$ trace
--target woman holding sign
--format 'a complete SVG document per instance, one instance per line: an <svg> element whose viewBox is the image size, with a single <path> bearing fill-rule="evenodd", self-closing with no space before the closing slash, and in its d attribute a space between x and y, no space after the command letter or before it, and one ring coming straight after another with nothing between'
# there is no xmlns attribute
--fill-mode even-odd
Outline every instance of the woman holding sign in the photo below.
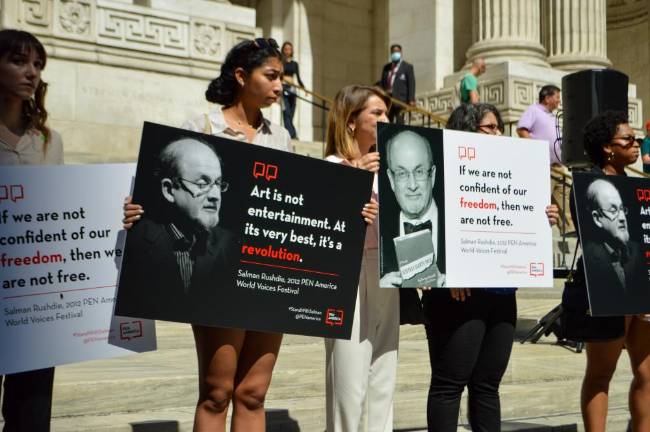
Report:
<svg viewBox="0 0 650 432"><path fill-rule="evenodd" d="M378 277L378 239L377 224L371 224L378 210L377 200L377 182L375 177L371 203L367 204L362 214L368 223L358 292L352 329L351 340L326 339L326 419L328 432L355 432L361 429L361 421L365 416L369 431L392 431L392 407L397 368L397 351L399 339L399 292L395 289L380 289ZM373 87L350 85L339 91L330 110L327 129L326 160L375 172L379 170L379 153L375 152L377 137L376 128L377 122L387 122L389 100L381 90Z"/></svg>
<svg viewBox="0 0 650 432"><path fill-rule="evenodd" d="M60 136L46 126L47 114L44 104L47 84L41 80L41 73L45 66L47 57L43 46L31 33L15 30L0 30L0 165L47 165L63 163L63 150ZM36 370L4 376L4 395L2 409L5 431L31 431L38 432L50 430L51 406L54 368Z"/></svg>
<svg viewBox="0 0 650 432"><path fill-rule="evenodd" d="M427 421L429 429L439 432L456 431L462 392L467 386L469 398L469 420L473 431L498 431L501 427L499 388L502 377L507 367L513 343L517 310L514 288L452 288L448 290L428 290L423 297L423 305L430 322L426 327L432 374L427 406ZM461 105L452 112L447 124L448 129L495 135L502 135L504 127L500 114L494 106L486 103ZM556 224L559 217L558 208L554 205L545 208L550 224Z"/></svg>
<svg viewBox="0 0 650 432"><path fill-rule="evenodd" d="M619 317L593 317L589 319L590 329L586 329L587 333L600 333L603 338L612 337L608 340L587 342L586 346L587 362L581 393L581 407L585 429L587 432L605 431L607 420L609 383L616 369L617 363L623 348L627 349L634 377L629 390L629 404L632 420L632 432L650 431L650 315ZM585 127L584 136L585 151L595 166L591 172L608 175L625 175L625 168L635 163L639 156L639 146L635 139L635 132L628 123L627 113L608 111L593 118ZM584 274L584 267L581 256L577 269L579 275ZM624 211L620 208L613 210Z"/></svg>
<svg viewBox="0 0 650 432"><path fill-rule="evenodd" d="M233 409L231 425L232 431L265 431L264 402L282 339L282 334L227 328L221 328L192 325L197 351L199 375L199 398L195 412L194 431L224 431L228 409L232 401ZM210 83L205 95L207 100L216 104L208 113L186 122L183 127L190 130L256 144L291 152L289 133L283 128L273 124L263 117L261 109L268 107L278 100L282 91L282 57L275 40L258 38L241 42L232 48L227 55L219 76ZM144 211L140 206L126 202L124 225L128 230Z"/></svg>

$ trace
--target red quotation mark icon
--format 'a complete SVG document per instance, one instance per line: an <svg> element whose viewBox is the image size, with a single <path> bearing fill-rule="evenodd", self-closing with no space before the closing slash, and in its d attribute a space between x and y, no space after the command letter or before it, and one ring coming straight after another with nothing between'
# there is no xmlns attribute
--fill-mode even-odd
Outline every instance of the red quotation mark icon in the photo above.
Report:
<svg viewBox="0 0 650 432"><path fill-rule="evenodd" d="M638 201L642 202L646 202L650 201L650 189L636 189L636 193Z"/></svg>
<svg viewBox="0 0 650 432"><path fill-rule="evenodd" d="M534 276L535 277L540 276L544 276L544 263L540 262L538 263L530 263L530 267L529 272L530 276Z"/></svg>
<svg viewBox="0 0 650 432"><path fill-rule="evenodd" d="M331 326L343 326L344 311L341 309L328 308L326 312L326 316L325 323Z"/></svg>
<svg viewBox="0 0 650 432"><path fill-rule="evenodd" d="M278 176L278 168L276 165L268 164L261 162L255 161L253 168L253 177L255 178L262 177L269 181L276 179Z"/></svg>
<svg viewBox="0 0 650 432"><path fill-rule="evenodd" d="M21 199L24 199L24 190L22 185L0 185L0 202L10 199L14 203Z"/></svg>
<svg viewBox="0 0 650 432"><path fill-rule="evenodd" d="M142 337L142 321L133 321L131 322L126 322L120 323L120 340L130 340L134 338Z"/></svg>
<svg viewBox="0 0 650 432"><path fill-rule="evenodd" d="M473 147L467 147L459 146L458 149L458 155L461 160L465 158L469 160L475 159L476 157L476 149Z"/></svg>

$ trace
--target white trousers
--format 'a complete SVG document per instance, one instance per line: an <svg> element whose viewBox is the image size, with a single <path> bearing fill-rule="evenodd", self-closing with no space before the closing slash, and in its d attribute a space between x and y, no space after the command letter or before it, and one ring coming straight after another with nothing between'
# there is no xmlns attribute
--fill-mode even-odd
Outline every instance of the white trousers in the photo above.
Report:
<svg viewBox="0 0 650 432"><path fill-rule="evenodd" d="M378 253L376 248L364 251L351 340L326 339L326 414L327 432L389 432L393 430L393 396L396 382L399 335L399 293L397 288L379 288L379 280Z"/></svg>

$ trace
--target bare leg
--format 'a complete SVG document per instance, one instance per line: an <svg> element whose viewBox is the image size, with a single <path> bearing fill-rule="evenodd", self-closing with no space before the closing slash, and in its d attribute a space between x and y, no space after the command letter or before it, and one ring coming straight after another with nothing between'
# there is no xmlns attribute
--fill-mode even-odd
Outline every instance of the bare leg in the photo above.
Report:
<svg viewBox="0 0 650 432"><path fill-rule="evenodd" d="M271 381L273 369L276 362L282 339L282 334L248 331L247 330L243 346L241 350L235 382L233 402L233 413L231 427L232 432L265 432L265 420L264 401Z"/></svg>
<svg viewBox="0 0 650 432"><path fill-rule="evenodd" d="M645 432L650 431L650 322L644 321L636 317L632 317L626 335L625 343L629 355L634 376L631 384L629 398L629 404L632 420L632 430L635 432Z"/></svg>
<svg viewBox="0 0 650 432"><path fill-rule="evenodd" d="M606 428L609 383L615 371L618 359L623 347L623 337L613 341L586 343L587 362L585 374L582 385L581 396L581 409L586 432L604 432Z"/></svg>
<svg viewBox="0 0 650 432"><path fill-rule="evenodd" d="M246 334L245 330L208 327L193 324L193 329L197 352L199 375L199 398L195 412L194 431L224 432L229 403L232 399L239 355L243 345Z"/></svg>

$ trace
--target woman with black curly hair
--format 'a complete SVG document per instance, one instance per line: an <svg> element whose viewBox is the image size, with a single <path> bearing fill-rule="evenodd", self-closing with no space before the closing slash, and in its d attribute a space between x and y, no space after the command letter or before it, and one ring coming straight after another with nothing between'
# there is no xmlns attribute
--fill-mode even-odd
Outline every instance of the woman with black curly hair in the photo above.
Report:
<svg viewBox="0 0 650 432"><path fill-rule="evenodd" d="M624 346L628 352L634 377L630 386L629 404L632 420L632 432L650 431L650 323L647 316L610 317L592 318L589 325L597 326L594 331L604 331L613 336L611 340L586 343L587 364L581 392L581 409L586 432L606 431L609 383L616 369L617 362ZM639 156L639 146L633 130L628 123L627 113L622 112L608 111L593 118L585 127L583 140L586 153L594 164L593 172L608 175L625 175L625 168L635 162ZM582 258L577 267L578 275L584 275Z"/></svg>
<svg viewBox="0 0 650 432"><path fill-rule="evenodd" d="M264 400L270 384L273 370L282 340L282 334L227 328L222 328L192 325L197 351L199 375L199 397L195 413L194 431L224 431L228 409L232 401L233 409L231 423L231 431L265 431ZM208 101L217 104L209 113L185 122L183 127L190 130L256 144L291 152L290 137L286 129L272 123L263 117L261 110L273 104L281 96L282 88L281 77L283 72L282 57L275 39L258 39L241 42L232 48L227 55L219 76L210 83L205 95ZM127 202L124 208L124 225L128 230L143 212L141 206Z"/></svg>

